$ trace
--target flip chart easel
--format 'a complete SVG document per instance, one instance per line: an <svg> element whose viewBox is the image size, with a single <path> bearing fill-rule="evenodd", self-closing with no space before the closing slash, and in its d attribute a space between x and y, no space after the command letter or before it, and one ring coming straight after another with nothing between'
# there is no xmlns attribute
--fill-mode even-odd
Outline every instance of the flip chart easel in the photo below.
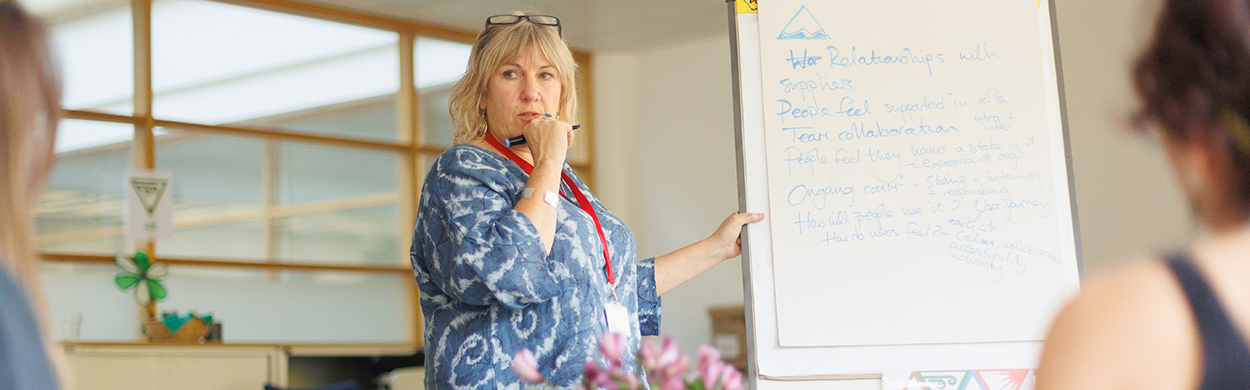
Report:
<svg viewBox="0 0 1250 390"><path fill-rule="evenodd" d="M756 389L807 388L815 381L881 378L886 389L943 380L952 385L1020 382L1031 378L1049 322L1062 303L1079 289L1081 259L1053 2L971 0L941 5L915 0L850 1L728 0L738 154L740 210L769 213L765 222L746 227L743 242L750 380Z"/></svg>

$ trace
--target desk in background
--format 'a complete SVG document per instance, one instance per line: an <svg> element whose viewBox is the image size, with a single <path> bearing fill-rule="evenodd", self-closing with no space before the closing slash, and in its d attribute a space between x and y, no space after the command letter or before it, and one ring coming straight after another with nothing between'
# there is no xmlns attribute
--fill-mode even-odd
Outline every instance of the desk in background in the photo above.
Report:
<svg viewBox="0 0 1250 390"><path fill-rule="evenodd" d="M284 387L292 385L302 386L299 379L292 379L292 371L299 371L298 362L295 370L291 366L293 356L297 362L304 357L365 357L371 359L396 356L414 356L417 346L397 344L314 344L290 345L251 343L238 343L191 345L176 345L141 343L110 343L69 342L63 343L79 388L98 390L260 390L266 383Z"/></svg>

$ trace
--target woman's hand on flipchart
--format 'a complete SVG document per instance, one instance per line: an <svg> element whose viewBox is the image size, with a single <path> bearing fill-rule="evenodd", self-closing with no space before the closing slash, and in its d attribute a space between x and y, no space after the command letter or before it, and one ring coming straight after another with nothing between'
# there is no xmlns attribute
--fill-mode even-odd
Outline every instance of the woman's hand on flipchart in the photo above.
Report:
<svg viewBox="0 0 1250 390"><path fill-rule="evenodd" d="M713 245L712 249L715 257L722 261L741 255L741 244L740 235L742 228L745 224L759 222L766 216L762 213L743 213L735 212L725 219L716 231L708 240Z"/></svg>
<svg viewBox="0 0 1250 390"><path fill-rule="evenodd" d="M538 166L542 163L553 164L558 167L562 167L566 159L567 153L573 141L573 131L571 124L560 120L547 117L538 117L528 123L522 130L531 153L534 165Z"/></svg>
<svg viewBox="0 0 1250 390"><path fill-rule="evenodd" d="M744 225L761 221L765 215L761 213L739 213L735 212L725 219L712 236L668 254L656 257L655 262L655 275L657 294L662 295L728 259L738 256L741 252L739 235Z"/></svg>

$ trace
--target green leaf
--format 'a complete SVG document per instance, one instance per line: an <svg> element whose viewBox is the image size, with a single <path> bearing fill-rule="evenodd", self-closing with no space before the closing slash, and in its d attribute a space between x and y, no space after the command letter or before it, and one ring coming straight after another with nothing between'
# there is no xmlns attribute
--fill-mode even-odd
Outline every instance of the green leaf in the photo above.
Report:
<svg viewBox="0 0 1250 390"><path fill-rule="evenodd" d="M139 283L140 279L136 275L128 274L118 274L115 278L115 282L117 286L120 290L124 291L130 288Z"/></svg>
<svg viewBox="0 0 1250 390"><path fill-rule="evenodd" d="M141 272L146 272L150 265L147 255L142 252L136 252L135 262Z"/></svg>
<svg viewBox="0 0 1250 390"><path fill-rule="evenodd" d="M160 281L154 280L148 280L147 283L150 294L151 299L157 301L163 300L167 295L167 290Z"/></svg>

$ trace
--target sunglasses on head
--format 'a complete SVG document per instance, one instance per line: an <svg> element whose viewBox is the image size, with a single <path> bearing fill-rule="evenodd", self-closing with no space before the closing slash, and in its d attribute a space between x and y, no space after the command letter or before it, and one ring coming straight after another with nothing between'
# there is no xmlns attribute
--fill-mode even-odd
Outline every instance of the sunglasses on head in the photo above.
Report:
<svg viewBox="0 0 1250 390"><path fill-rule="evenodd" d="M562 29L558 18L548 15L519 15L505 14L503 15L496 15L488 17L485 27L488 30L491 26L516 24L523 19L538 25L549 26L557 28L558 33L562 38Z"/></svg>

